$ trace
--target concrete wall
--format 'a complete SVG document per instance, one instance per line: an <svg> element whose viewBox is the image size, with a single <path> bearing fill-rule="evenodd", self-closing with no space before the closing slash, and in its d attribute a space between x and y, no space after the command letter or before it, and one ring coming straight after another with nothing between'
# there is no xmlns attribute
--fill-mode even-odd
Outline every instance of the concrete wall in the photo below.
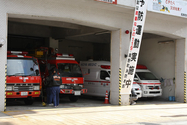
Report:
<svg viewBox="0 0 187 125"><path fill-rule="evenodd" d="M0 111L4 111L6 109L5 105L6 105L5 93L5 89L6 85L5 86L6 81L6 77L7 55L7 28L8 20L7 16L6 11L3 10L5 10L5 6L1 6L0 4L0 8L2 9L0 12L0 28L1 26L0 31L0 41L5 41L5 43L0 49L0 59L1 57L0 62Z"/></svg>
<svg viewBox="0 0 187 125"><path fill-rule="evenodd" d="M176 87L175 92L176 100L180 102L184 102L184 71L186 71L185 61L186 51L185 53L186 49L185 51L186 47L185 48L186 44L186 40L184 39L180 39L176 41L176 52L175 56L176 54L175 64L176 62L175 67L175 71L176 81L176 85L175 85Z"/></svg>
<svg viewBox="0 0 187 125"><path fill-rule="evenodd" d="M172 79L175 78L175 42L167 43L157 43L160 41L173 40L169 38L160 37L162 38L160 38L144 39L141 46L139 60L138 59L138 64L142 64L147 66L149 70L151 70L160 80L161 76L167 82L162 82L162 84L163 94L161 98L165 99L163 100L168 100L168 96L174 96L175 94L175 84L170 84L170 83L168 79L174 80Z"/></svg>

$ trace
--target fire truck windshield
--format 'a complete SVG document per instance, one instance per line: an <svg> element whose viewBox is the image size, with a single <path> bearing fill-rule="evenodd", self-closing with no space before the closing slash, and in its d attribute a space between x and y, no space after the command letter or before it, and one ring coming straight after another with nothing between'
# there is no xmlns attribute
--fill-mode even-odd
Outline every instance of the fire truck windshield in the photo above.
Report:
<svg viewBox="0 0 187 125"><path fill-rule="evenodd" d="M68 63L58 63L58 67L59 73L60 73L62 77L83 77L82 72L78 64Z"/></svg>
<svg viewBox="0 0 187 125"><path fill-rule="evenodd" d="M25 59L26 58L20 59L12 58L8 58L7 61L7 75L10 76L39 76L40 74L38 72L39 68L38 65L36 65L32 59L33 58L29 58Z"/></svg>

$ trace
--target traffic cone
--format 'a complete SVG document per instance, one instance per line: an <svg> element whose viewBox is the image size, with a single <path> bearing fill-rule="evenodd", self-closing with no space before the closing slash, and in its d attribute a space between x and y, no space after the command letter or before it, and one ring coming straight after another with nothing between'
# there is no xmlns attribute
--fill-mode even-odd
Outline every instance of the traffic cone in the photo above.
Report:
<svg viewBox="0 0 187 125"><path fill-rule="evenodd" d="M105 100L104 104L109 104L108 95L108 91L106 90Z"/></svg>

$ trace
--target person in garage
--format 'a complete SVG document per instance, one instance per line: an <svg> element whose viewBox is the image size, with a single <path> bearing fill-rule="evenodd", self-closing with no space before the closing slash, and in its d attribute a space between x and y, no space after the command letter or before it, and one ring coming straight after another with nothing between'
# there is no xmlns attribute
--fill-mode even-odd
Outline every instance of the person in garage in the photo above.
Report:
<svg viewBox="0 0 187 125"><path fill-rule="evenodd" d="M52 80L50 80L50 77L52 77L53 71L52 71L50 72L49 73L49 77L46 78L45 88L46 88L47 104L48 106L52 106L53 105L52 102L52 94L51 93L52 89L51 91L52 87Z"/></svg>
<svg viewBox="0 0 187 125"><path fill-rule="evenodd" d="M49 83L51 87L49 88L51 88L49 93L51 94L49 95L51 100L49 101L51 101L52 99L55 108L56 107L59 105L59 99L60 87L58 87L62 84L62 80L61 77L58 73L57 69L55 68L53 68L52 71L53 71L49 76L48 78L47 78L50 83ZM52 102L48 102L50 103Z"/></svg>

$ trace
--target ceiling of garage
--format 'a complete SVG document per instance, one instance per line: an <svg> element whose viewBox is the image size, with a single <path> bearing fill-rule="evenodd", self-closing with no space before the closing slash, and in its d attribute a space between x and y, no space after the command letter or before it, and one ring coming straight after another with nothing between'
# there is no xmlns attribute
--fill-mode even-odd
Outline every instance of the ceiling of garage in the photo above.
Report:
<svg viewBox="0 0 187 125"><path fill-rule="evenodd" d="M99 43L109 43L110 41L110 31L107 31L107 30L90 27L80 25L64 22L55 21L45 20L33 20L29 19L13 18L9 18L8 27L8 33L10 34L17 35L43 37L51 37L58 40L62 40L64 39L76 41L92 42ZM143 38L143 39L147 39L152 38L162 37L162 36L149 33L144 33Z"/></svg>

